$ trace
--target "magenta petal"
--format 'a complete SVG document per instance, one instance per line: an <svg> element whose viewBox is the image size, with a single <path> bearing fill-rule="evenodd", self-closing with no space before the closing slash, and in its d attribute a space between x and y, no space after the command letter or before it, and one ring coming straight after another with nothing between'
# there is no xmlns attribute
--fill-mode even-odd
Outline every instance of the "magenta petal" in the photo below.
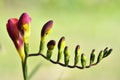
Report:
<svg viewBox="0 0 120 80"><path fill-rule="evenodd" d="M17 49L21 47L22 45L23 47L23 40L21 35L18 29L17 23L18 25L18 19L14 18L10 18L12 19L9 19L7 24L6 25L8 33L10 37L13 41L15 45L15 46Z"/></svg>
<svg viewBox="0 0 120 80"><path fill-rule="evenodd" d="M7 24L6 27L7 25L7 30L9 35L13 41L17 39L19 35L18 34L19 32L17 28L18 19L14 18L10 18L12 19L9 19Z"/></svg>
<svg viewBox="0 0 120 80"><path fill-rule="evenodd" d="M22 33L23 34L24 34L24 30L23 25L28 24L29 25L31 21L31 19L27 13L23 13L20 17L18 23L18 28Z"/></svg>

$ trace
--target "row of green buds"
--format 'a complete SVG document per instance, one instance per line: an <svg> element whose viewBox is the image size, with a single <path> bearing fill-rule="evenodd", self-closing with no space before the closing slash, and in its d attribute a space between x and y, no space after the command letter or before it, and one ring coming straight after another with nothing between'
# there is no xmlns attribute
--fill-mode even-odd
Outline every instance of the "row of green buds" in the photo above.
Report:
<svg viewBox="0 0 120 80"><path fill-rule="evenodd" d="M109 56L112 51L112 49L108 49L108 47L106 48L105 49L100 51L97 58L97 60L95 63L95 49L92 50L90 56L90 62L88 66L87 66L86 62L87 64L87 59L84 53L81 54L81 63L82 67L80 68L88 68L97 64L104 58L108 56ZM80 57L80 49L79 45L77 45L75 51L74 65L74 67L77 66L78 63L80 59L79 55Z"/></svg>
<svg viewBox="0 0 120 80"><path fill-rule="evenodd" d="M30 34L30 26L29 25L31 21L31 19L27 13L23 13L20 17L19 19L15 18L10 18L7 23L6 25L8 33L14 44L20 56L22 61L24 61L25 57L25 53L24 46L25 43L28 43L29 38Z"/></svg>
<svg viewBox="0 0 120 80"><path fill-rule="evenodd" d="M41 30L41 37L40 44L39 53L43 52L45 45L45 40L47 35L51 32L53 24L53 21L51 20L49 21L48 22L44 24L43 28Z"/></svg>
<svg viewBox="0 0 120 80"><path fill-rule="evenodd" d="M63 54L64 56L64 64L62 65L70 67L68 66L71 66L73 68L74 67L78 67L82 69L84 68L88 68L97 64L104 58L108 56L109 56L112 51L112 49L105 48L105 49L100 51L97 58L97 60L95 63L95 49L92 50L90 56L90 61L88 66L87 63L87 58L84 53L80 54L80 45L77 45L75 49L74 64L73 66L71 65L69 65L70 59L70 53L68 47L69 46L65 46L65 37L61 37L58 43L58 48L57 61L55 63L61 64L60 60L61 60ZM48 42L47 47L48 48L47 53L46 55L48 60L52 60L51 57L53 52L54 46L55 48L56 42L53 40L52 40ZM81 61L81 66L78 65L79 61Z"/></svg>
<svg viewBox="0 0 120 80"><path fill-rule="evenodd" d="M84 67L88 68L97 64L103 59L108 56L109 56L112 51L112 49L108 49L108 47L104 48L106 49L100 51L97 58L97 61L95 63L95 49L93 49L90 55L90 62L88 66L86 66L86 61L87 63L85 55L83 53L81 56L81 63L83 68L86 68Z"/></svg>
<svg viewBox="0 0 120 80"><path fill-rule="evenodd" d="M108 49L108 47L106 47L103 51L101 50L99 54L97 59L97 63L98 63L104 58L108 56L109 56L112 51L112 49Z"/></svg>

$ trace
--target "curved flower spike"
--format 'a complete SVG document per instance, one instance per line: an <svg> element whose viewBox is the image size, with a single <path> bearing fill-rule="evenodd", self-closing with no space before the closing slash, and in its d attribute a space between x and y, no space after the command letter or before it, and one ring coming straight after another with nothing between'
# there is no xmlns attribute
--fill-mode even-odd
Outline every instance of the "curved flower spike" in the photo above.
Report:
<svg viewBox="0 0 120 80"><path fill-rule="evenodd" d="M24 50L24 44L22 36L19 31L18 28L17 23L18 25L18 19L14 18L10 18L12 19L9 19L7 24L6 25L8 33L14 44L23 62L25 57Z"/></svg>
<svg viewBox="0 0 120 80"><path fill-rule="evenodd" d="M27 13L23 13L20 17L18 23L18 28L22 35L24 40L24 43L28 43L30 34L30 25L31 19Z"/></svg>

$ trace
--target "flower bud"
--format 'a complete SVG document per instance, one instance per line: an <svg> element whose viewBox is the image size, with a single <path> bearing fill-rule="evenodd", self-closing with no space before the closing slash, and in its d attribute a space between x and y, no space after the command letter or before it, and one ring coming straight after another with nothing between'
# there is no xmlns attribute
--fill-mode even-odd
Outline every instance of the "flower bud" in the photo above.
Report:
<svg viewBox="0 0 120 80"><path fill-rule="evenodd" d="M65 66L68 66L69 62L70 55L69 52L67 45L64 49L64 60Z"/></svg>
<svg viewBox="0 0 120 80"><path fill-rule="evenodd" d="M103 58L107 56L106 55L108 51L108 47L106 47L103 51L103 53L104 51Z"/></svg>
<svg viewBox="0 0 120 80"><path fill-rule="evenodd" d="M48 42L47 46L48 50L47 51L47 56L48 60L51 58L53 49L54 49L56 42L53 40L52 40Z"/></svg>
<svg viewBox="0 0 120 80"><path fill-rule="evenodd" d="M28 43L30 35L30 25L31 19L27 13L23 13L20 17L18 23L18 28L22 35L24 40L24 43Z"/></svg>
<svg viewBox="0 0 120 80"><path fill-rule="evenodd" d="M45 37L50 33L53 25L53 21L51 20L47 22L43 27L41 31L41 40L44 41Z"/></svg>
<svg viewBox="0 0 120 80"><path fill-rule="evenodd" d="M112 50L113 49L109 49L105 57L109 56L111 54Z"/></svg>
<svg viewBox="0 0 120 80"><path fill-rule="evenodd" d="M86 58L85 54L81 54L81 64L84 69L86 66Z"/></svg>
<svg viewBox="0 0 120 80"><path fill-rule="evenodd" d="M18 28L17 23L18 25L18 19L14 18L10 18L12 19L9 19L7 24L6 25L8 33L14 44L23 62L25 57L24 50L24 42L22 36L19 31Z"/></svg>
<svg viewBox="0 0 120 80"><path fill-rule="evenodd" d="M106 47L103 52L104 54L103 53L103 58L107 57L108 56L109 56L112 51L112 49L107 50L109 49Z"/></svg>
<svg viewBox="0 0 120 80"><path fill-rule="evenodd" d="M93 49L90 56L90 65L94 63L95 57L95 53L94 55L95 49Z"/></svg>
<svg viewBox="0 0 120 80"><path fill-rule="evenodd" d="M99 54L97 59L97 63L99 63L103 58L103 51L101 50Z"/></svg>
<svg viewBox="0 0 120 80"><path fill-rule="evenodd" d="M48 50L53 50L55 46L56 42L55 40L50 40L47 45Z"/></svg>
<svg viewBox="0 0 120 80"><path fill-rule="evenodd" d="M41 31L41 38L39 50L39 53L43 52L45 44L45 40L46 36L50 33L52 28L53 22L52 20L51 20L47 22L43 27Z"/></svg>
<svg viewBox="0 0 120 80"><path fill-rule="evenodd" d="M75 67L77 65L80 59L80 47L81 46L77 45L75 50L75 54L74 63Z"/></svg>
<svg viewBox="0 0 120 80"><path fill-rule="evenodd" d="M63 49L65 45L65 37L64 36L62 37L61 38L58 43L58 56L57 61L58 63L61 59Z"/></svg>

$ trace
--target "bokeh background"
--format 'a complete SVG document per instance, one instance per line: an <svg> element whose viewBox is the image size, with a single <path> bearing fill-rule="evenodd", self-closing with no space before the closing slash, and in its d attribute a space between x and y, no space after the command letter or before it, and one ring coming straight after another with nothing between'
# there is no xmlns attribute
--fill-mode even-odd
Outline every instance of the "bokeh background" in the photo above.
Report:
<svg viewBox="0 0 120 80"><path fill-rule="evenodd" d="M54 25L53 29L51 33L47 38L47 41L51 39L56 39L54 40L58 41L62 35L66 37L66 45L68 45L70 49L71 54L71 58L70 62L72 65L73 61L74 53L74 49L77 44L80 44L82 53L85 53L89 62L89 55L92 49L96 48L96 57L98 53L98 52L106 47L113 48L113 51L111 55L105 59L99 64L96 66L89 69L80 70L78 69L71 69L63 67L53 64L41 57L35 57L28 59L29 74L35 66L39 64L40 64L40 68L36 72L35 76L33 76L31 80L119 80L120 78L120 0L0 0L0 80L23 80L22 75L22 71L20 59L18 54L12 42L7 33L6 28L6 24L8 19L12 17L16 17L19 18L19 17L23 12L27 12L32 18L31 28L30 45L30 53L37 52L39 47L40 35L40 31L44 23L51 19L54 21ZM52 59L56 60L57 51L57 47L56 47Z"/></svg>

